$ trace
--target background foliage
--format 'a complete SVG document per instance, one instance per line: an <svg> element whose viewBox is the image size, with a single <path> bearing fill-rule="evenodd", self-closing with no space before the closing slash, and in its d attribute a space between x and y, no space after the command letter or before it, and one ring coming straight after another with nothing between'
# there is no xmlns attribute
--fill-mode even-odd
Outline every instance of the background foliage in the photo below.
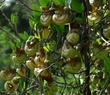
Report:
<svg viewBox="0 0 110 95"><path fill-rule="evenodd" d="M60 95L110 95L110 52L110 9L110 1L108 0L65 0L1 0L0 3L0 95ZM39 64L40 67L35 66L34 70L30 70L30 68L26 65L26 61L33 58L36 58L38 55L43 61L42 57L46 60ZM28 41L34 41L31 47L35 46L34 53L36 54L30 56L26 53L22 52L22 49L25 50L25 46L27 45ZM8 91L5 85L7 81L12 81L14 80L17 85L16 89L12 90L12 92ZM60 14L59 18L63 15L68 17L57 21L58 16L56 20L43 20L48 16L50 17L56 14ZM22 56L19 63L13 62L12 57L17 55ZM71 30L77 34L71 39L67 38L67 35L71 34ZM14 74L14 75L10 80L4 80L3 77L7 79L9 73ZM69 54L63 52L70 49L75 49L75 52L69 52ZM5 72L5 75L1 74L2 70L7 70L10 72ZM23 67L20 73L17 70ZM42 20L41 18L44 14L44 18ZM45 70L47 73L42 74ZM10 69L15 71L13 73ZM76 65L80 63L82 65ZM24 59L21 61L22 57Z"/></svg>

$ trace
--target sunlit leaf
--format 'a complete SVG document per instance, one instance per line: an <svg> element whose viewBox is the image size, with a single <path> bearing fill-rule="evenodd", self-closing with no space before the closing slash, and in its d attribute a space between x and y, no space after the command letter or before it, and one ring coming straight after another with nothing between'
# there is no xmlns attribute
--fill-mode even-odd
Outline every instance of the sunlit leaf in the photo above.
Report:
<svg viewBox="0 0 110 95"><path fill-rule="evenodd" d="M11 14L11 20L13 24L16 24L17 20L17 18L15 14Z"/></svg>
<svg viewBox="0 0 110 95"><path fill-rule="evenodd" d="M54 3L59 5L60 4L64 4L65 2L65 0L53 0Z"/></svg>
<svg viewBox="0 0 110 95"><path fill-rule="evenodd" d="M49 2L49 0L39 0L40 5L42 6L46 6Z"/></svg>

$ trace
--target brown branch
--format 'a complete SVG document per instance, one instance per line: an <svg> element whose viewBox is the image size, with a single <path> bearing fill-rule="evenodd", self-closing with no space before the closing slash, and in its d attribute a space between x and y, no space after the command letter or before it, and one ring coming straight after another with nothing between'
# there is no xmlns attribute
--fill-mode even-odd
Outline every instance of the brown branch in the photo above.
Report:
<svg viewBox="0 0 110 95"><path fill-rule="evenodd" d="M82 32L81 35L80 50L82 59L85 65L85 70L86 68L85 75L85 80L83 86L83 95L91 95L90 85L89 87L90 83L89 84L90 79L90 62L91 64L90 59L91 61L89 46L90 48L89 34L89 29L87 16L88 16L90 8L89 0L83 0L83 2L85 9L83 14L85 18L86 18L84 23L83 26Z"/></svg>

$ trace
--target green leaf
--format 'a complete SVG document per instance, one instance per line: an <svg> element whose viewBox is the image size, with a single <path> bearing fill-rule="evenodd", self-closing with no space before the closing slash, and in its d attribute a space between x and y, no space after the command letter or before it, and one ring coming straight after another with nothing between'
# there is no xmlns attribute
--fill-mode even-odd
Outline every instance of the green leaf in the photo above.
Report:
<svg viewBox="0 0 110 95"><path fill-rule="evenodd" d="M32 6L33 11L34 10L41 11L40 4L38 3L34 3ZM41 0L39 0L39 1L40 1ZM44 1L45 1L46 0L44 0Z"/></svg>
<svg viewBox="0 0 110 95"><path fill-rule="evenodd" d="M55 50L57 46L55 45L57 45L56 42L57 41L52 40L54 41L51 41L48 43L42 48L46 49L44 50L48 52L50 51L54 51Z"/></svg>
<svg viewBox="0 0 110 95"><path fill-rule="evenodd" d="M64 32L64 25L54 25L53 29L53 32L54 30L55 32L54 28L55 29L57 30L56 31L61 32Z"/></svg>
<svg viewBox="0 0 110 95"><path fill-rule="evenodd" d="M17 22L17 18L15 14L11 14L11 19L12 23L16 23Z"/></svg>
<svg viewBox="0 0 110 95"><path fill-rule="evenodd" d="M107 76L110 72L110 57L109 59L106 55L104 58L104 71Z"/></svg>
<svg viewBox="0 0 110 95"><path fill-rule="evenodd" d="M78 0L72 0L70 5L72 10L77 12L80 13L84 11L84 5Z"/></svg>
<svg viewBox="0 0 110 95"><path fill-rule="evenodd" d="M77 17L76 16L75 21L81 24L84 23L85 18L83 17Z"/></svg>
<svg viewBox="0 0 110 95"><path fill-rule="evenodd" d="M27 40L29 36L28 36L27 32L23 32L25 33L19 33L19 35L25 42Z"/></svg>
<svg viewBox="0 0 110 95"><path fill-rule="evenodd" d="M16 46L19 47L21 46L21 40L20 39L16 39Z"/></svg>
<svg viewBox="0 0 110 95"><path fill-rule="evenodd" d="M15 49L15 44L11 41L9 41L10 47L13 49Z"/></svg>
<svg viewBox="0 0 110 95"><path fill-rule="evenodd" d="M43 6L47 6L49 2L49 0L39 0L40 5Z"/></svg>
<svg viewBox="0 0 110 95"><path fill-rule="evenodd" d="M104 69L105 75L108 75L110 72L110 58L108 57L108 53L105 51L101 51L96 55L96 59L97 58L104 60Z"/></svg>
<svg viewBox="0 0 110 95"><path fill-rule="evenodd" d="M44 81L44 87L48 86L47 85L47 81L45 79Z"/></svg>
<svg viewBox="0 0 110 95"><path fill-rule="evenodd" d="M62 6L65 2L65 0L53 0L54 3L58 5L62 4Z"/></svg>
<svg viewBox="0 0 110 95"><path fill-rule="evenodd" d="M107 52L105 51L101 51L97 49L97 51L96 49L97 54L95 54L95 58L98 58L104 60L104 59L107 55Z"/></svg>

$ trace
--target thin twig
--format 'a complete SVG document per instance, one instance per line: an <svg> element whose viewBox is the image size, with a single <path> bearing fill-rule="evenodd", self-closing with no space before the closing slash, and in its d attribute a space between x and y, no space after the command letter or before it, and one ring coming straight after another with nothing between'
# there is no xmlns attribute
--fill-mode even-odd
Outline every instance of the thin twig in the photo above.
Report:
<svg viewBox="0 0 110 95"><path fill-rule="evenodd" d="M13 23L11 21L2 10L0 10L2 14L9 23L10 27L14 30L16 30Z"/></svg>
<svg viewBox="0 0 110 95"><path fill-rule="evenodd" d="M110 45L110 42L106 40L103 36L103 35L100 34L102 33L97 33L97 34L101 39L103 41L108 45ZM102 29L101 32L103 32Z"/></svg>
<svg viewBox="0 0 110 95"><path fill-rule="evenodd" d="M15 40L18 38L16 37L4 29L0 26L0 30L4 31L8 36L14 44L16 44Z"/></svg>
<svg viewBox="0 0 110 95"><path fill-rule="evenodd" d="M21 5L22 4L27 8L32 11L38 12L41 13L41 11L31 9L30 7L21 0L17 0L20 1Z"/></svg>
<svg viewBox="0 0 110 95"><path fill-rule="evenodd" d="M23 95L34 88L38 87L36 86L38 85L33 85L31 86L21 93L21 95Z"/></svg>

